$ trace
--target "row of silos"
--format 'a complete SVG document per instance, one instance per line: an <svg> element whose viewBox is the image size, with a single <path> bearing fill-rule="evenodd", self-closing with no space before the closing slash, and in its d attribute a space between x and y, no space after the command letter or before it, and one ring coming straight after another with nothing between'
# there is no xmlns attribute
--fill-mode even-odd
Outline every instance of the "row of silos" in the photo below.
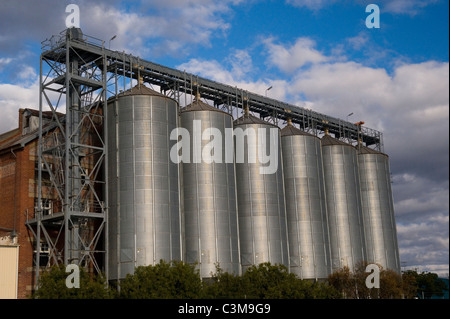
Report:
<svg viewBox="0 0 450 319"><path fill-rule="evenodd" d="M303 279L324 279L333 271L347 265L351 269L360 261L379 262L383 267L399 271L398 251L387 160L387 156L364 147L357 148L326 135L322 139L297 129L290 123L283 129L246 113L234 122L231 115L201 102L199 96L189 105L180 110L175 101L141 85L119 95L110 106L108 123L109 129L108 155L109 159L109 259L110 279L119 279L132 272L135 266L154 264L163 260L181 260L197 264L201 277L209 277L215 272L217 263L224 271L239 274L250 266L265 262L283 265ZM275 152L277 170L262 175L260 157ZM177 154L182 161L174 162L170 155L175 143L186 146ZM227 136L227 131L233 130L232 140L223 138L211 147L211 140ZM170 136L176 128L183 129L189 134L177 134L177 141ZM225 150L231 142L234 152L231 163ZM205 149L215 161L203 161ZM256 161L249 160L253 155Z"/></svg>

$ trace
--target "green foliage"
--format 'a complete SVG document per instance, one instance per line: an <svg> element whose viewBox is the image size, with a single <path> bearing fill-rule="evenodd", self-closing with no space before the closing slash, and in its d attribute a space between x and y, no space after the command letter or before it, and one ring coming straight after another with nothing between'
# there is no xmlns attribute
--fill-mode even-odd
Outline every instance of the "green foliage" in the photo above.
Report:
<svg viewBox="0 0 450 319"><path fill-rule="evenodd" d="M128 274L124 280L120 283L120 298L131 299L186 299L199 298L202 292L202 283L198 271L195 270L195 265L190 265L177 260L169 263L161 260L160 263L153 266L140 266L136 268L134 274Z"/></svg>
<svg viewBox="0 0 450 319"><path fill-rule="evenodd" d="M242 298L243 294L241 279L241 277L236 275L225 272L221 269L219 265L216 265L216 273L212 276L211 280L204 281L203 288L203 298L219 299L237 299Z"/></svg>
<svg viewBox="0 0 450 319"><path fill-rule="evenodd" d="M437 274L429 273L423 273L419 274L415 271L408 270L401 275L392 270L380 268L380 288L367 288L365 281L369 273L364 272L368 263L360 263L355 268L354 273L350 272L349 268L345 267L335 272L328 277L328 283L340 292L342 298L351 299L400 299L404 298L409 299L414 298L418 296L426 298L430 298L434 294L441 297L446 289L445 283L438 279Z"/></svg>
<svg viewBox="0 0 450 319"><path fill-rule="evenodd" d="M408 298L414 298L416 297L428 299L433 295L440 297L442 297L447 289L446 285L443 281L439 279L437 274L428 272L423 272L419 274L417 271L409 270L403 274L403 280L409 284L404 288L408 288Z"/></svg>
<svg viewBox="0 0 450 319"><path fill-rule="evenodd" d="M161 299L169 298L174 299L178 298L185 299L195 298L216 299L305 299L315 299L336 298L340 296L335 289L326 283L315 283L298 279L294 274L290 274L285 266L266 263L250 267L242 276L226 273L217 265L215 274L208 280L202 281L194 265L186 264L178 261L169 263L161 261L158 265L137 267L134 274L129 274L120 284L120 298L131 299L145 298L152 299L156 298Z"/></svg>
<svg viewBox="0 0 450 319"><path fill-rule="evenodd" d="M326 283L315 283L300 279L293 274L288 272L288 269L282 265L273 265L269 263L262 263L262 264L251 266L247 270L242 276L238 276L227 273L218 268L212 282L205 285L203 298L231 298L250 299L320 299L337 298L339 295L335 289Z"/></svg>
<svg viewBox="0 0 450 319"><path fill-rule="evenodd" d="M103 275L95 275L80 267L80 288L66 288L66 279L70 273L66 273L64 265L55 266L48 271L40 274L39 289L33 293L32 298L47 299L99 299L112 298L135 299L194 299L198 298L225 299L335 299L339 298L356 299L386 299L423 297L428 299L433 295L442 296L447 286L433 273L419 273L409 270L401 275L391 270L380 269L380 288L367 288L365 282L368 275L365 271L367 264L363 263L356 266L354 273L345 267L330 275L326 282L317 282L300 279L283 265L264 263L250 267L241 276L225 272L217 265L215 274L209 279L202 280L195 265L185 263L180 261L166 262L161 260L159 264L148 266L141 266L136 268L134 273L128 275L120 283L120 289L116 290L107 284Z"/></svg>
<svg viewBox="0 0 450 319"><path fill-rule="evenodd" d="M416 297L418 288L417 286L417 282L416 278L417 272L410 270L408 270L402 273L402 286L404 294L405 299L412 299Z"/></svg>
<svg viewBox="0 0 450 319"><path fill-rule="evenodd" d="M328 276L328 280L329 284L337 290L342 298L352 298L353 296L352 281L352 273L351 273L349 268L345 266L345 267L342 268L336 271Z"/></svg>
<svg viewBox="0 0 450 319"><path fill-rule="evenodd" d="M385 270L380 266L379 280L380 288L368 288L366 285L366 279L371 273L365 271L368 263L362 262L355 266L355 270L352 274L348 267L344 267L335 272L328 277L328 280L331 286L335 287L341 294L342 298L349 299L398 299L403 297L403 293L401 276L392 270Z"/></svg>
<svg viewBox="0 0 450 319"><path fill-rule="evenodd" d="M300 280L297 280L294 274L290 274L285 266L281 265L272 265L269 263L264 263L252 266L242 275L243 286L248 298L261 299L279 299L283 298L292 299L302 299L307 297L307 283Z"/></svg>
<svg viewBox="0 0 450 319"><path fill-rule="evenodd" d="M45 272L40 275L38 284L39 288L37 291L34 291L31 297L38 299L109 299L114 296L112 291L107 286L105 278L103 275L93 275L85 271L86 270L80 266L80 288L68 288L66 285L66 279L70 273L67 273L65 265L55 265L47 272Z"/></svg>
<svg viewBox="0 0 450 319"><path fill-rule="evenodd" d="M404 294L402 278L399 274L392 270L387 269L380 272L380 289L378 293L378 298L383 299L397 299L404 298Z"/></svg>

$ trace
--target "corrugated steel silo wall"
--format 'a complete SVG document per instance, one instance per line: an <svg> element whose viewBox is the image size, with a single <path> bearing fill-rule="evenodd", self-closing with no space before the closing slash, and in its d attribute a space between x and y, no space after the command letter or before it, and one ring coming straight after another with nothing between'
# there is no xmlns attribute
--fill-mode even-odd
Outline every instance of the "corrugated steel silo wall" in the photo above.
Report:
<svg viewBox="0 0 450 319"><path fill-rule="evenodd" d="M389 160L387 156L383 154L367 153L360 153L358 156L360 181L362 204L362 210L364 215L364 219L367 253L367 261L370 263L378 263L385 269L390 269L400 273L400 265L396 227L390 177Z"/></svg>
<svg viewBox="0 0 450 319"><path fill-rule="evenodd" d="M258 153L258 145L249 145L247 139L244 140L244 163L236 163L236 173L239 225L240 244L242 271L247 270L249 266L267 262L274 264L281 264L289 268L289 262L285 202L281 150L281 141L278 127L278 150L277 148L278 168L274 174L260 174L260 163L249 163L247 159L249 149ZM266 141L270 141L269 129L275 126L262 124L241 124L238 119L235 123L235 128L240 128L244 131L248 128L253 128L257 133L260 128L266 133ZM269 143L266 143L265 154L270 154Z"/></svg>
<svg viewBox="0 0 450 319"><path fill-rule="evenodd" d="M290 271L303 279L326 279L331 272L330 250L328 234L328 224L326 208L322 164L321 143L319 138L313 136L299 135L281 136L285 189L290 261Z"/></svg>
<svg viewBox="0 0 450 319"><path fill-rule="evenodd" d="M107 255L108 257L109 279L118 279L119 264L118 266L119 259L117 238L119 229L118 224L118 158L117 145L118 143L116 126L117 114L117 102L110 101L108 105L108 115L107 119L108 133L108 183L107 188L109 203L107 226L108 230L107 234L108 238L109 251Z"/></svg>
<svg viewBox="0 0 450 319"><path fill-rule="evenodd" d="M322 144L323 164L329 227L332 270L333 272L345 266L349 267L350 271L354 271L357 264L366 260L364 228L361 206L357 157L356 149L350 145L335 144L331 145L326 145Z"/></svg>
<svg viewBox="0 0 450 319"><path fill-rule="evenodd" d="M182 163L184 208L184 244L185 262L190 263L198 262L201 278L209 277L216 272L216 262L224 271L239 275L241 271L239 256L239 244L236 193L235 170L233 162L225 163L225 129L232 129L232 117L228 114L215 110L191 110L187 107L182 110L180 117L180 126L187 129L190 133L191 143L190 163ZM194 121L201 121L200 133L209 128L218 128L222 135L222 161L207 163L203 160L199 163L193 163L193 155ZM200 143L202 151L204 146L212 141L203 139Z"/></svg>
<svg viewBox="0 0 450 319"><path fill-rule="evenodd" d="M170 141L170 132L177 127L178 118L176 101L161 96L141 95L126 95L118 98L114 104L110 104L108 126L109 124L109 183L108 188L110 201L109 218L109 261L110 279L122 279L129 273L133 273L136 266L157 264L162 259L167 261L174 260L181 260L181 249L178 174L178 165L170 161L169 154L171 146L176 141Z"/></svg>

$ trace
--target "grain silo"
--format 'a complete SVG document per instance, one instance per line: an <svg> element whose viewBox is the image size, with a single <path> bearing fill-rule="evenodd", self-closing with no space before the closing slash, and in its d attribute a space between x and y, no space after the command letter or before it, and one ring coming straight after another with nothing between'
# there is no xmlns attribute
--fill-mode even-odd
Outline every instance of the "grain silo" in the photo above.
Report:
<svg viewBox="0 0 450 319"><path fill-rule="evenodd" d="M333 272L345 266L354 271L357 264L366 260L365 240L363 218L361 208L361 198L359 188L359 179L357 157L357 150L353 146L332 137L331 137L326 130L325 135L322 139L322 152L327 208L329 227L332 270Z"/></svg>
<svg viewBox="0 0 450 319"><path fill-rule="evenodd" d="M216 272L216 263L225 271L240 275L239 244L236 193L235 169L233 160L227 162L225 158L225 130L232 130L233 124L232 116L201 101L198 95L193 103L183 108L180 115L180 127L185 129L189 132L191 149L188 162L182 161L182 169L184 233L184 261L188 263L198 263L201 277L206 279ZM206 149L210 150L205 154L201 154L196 151L202 152ZM211 149L207 148L212 144L216 145Z"/></svg>
<svg viewBox="0 0 450 319"><path fill-rule="evenodd" d="M243 272L252 265L268 262L272 264L282 264L289 268L286 216L283 175L280 145L280 129L276 126L249 114L247 109L245 114L234 122L237 193L239 216L239 225L241 260ZM276 165L276 170L272 172L263 172L260 154L270 154L273 162L269 165Z"/></svg>
<svg viewBox="0 0 450 319"><path fill-rule="evenodd" d="M181 249L178 165L170 161L169 154L171 146L176 141L170 141L170 132L177 127L178 115L178 105L175 101L140 84L120 94L108 107L109 116L108 127L109 182L108 187L110 206L108 219L109 235L109 265L110 279L123 279L128 273L133 273L136 266L159 264L161 259L168 261L181 259Z"/></svg>
<svg viewBox="0 0 450 319"><path fill-rule="evenodd" d="M295 274L302 279L326 279L331 272L329 237L323 175L321 142L319 138L313 135L294 127L289 119L287 125L281 131L282 154L285 189L287 224L289 242L290 272Z"/></svg>
<svg viewBox="0 0 450 319"><path fill-rule="evenodd" d="M367 147L360 144L358 146L358 158L360 182L362 208L366 240L367 256L368 263L376 263L380 265L385 269L390 269L400 273L400 263L396 227L392 194L389 164L389 159L387 155Z"/></svg>

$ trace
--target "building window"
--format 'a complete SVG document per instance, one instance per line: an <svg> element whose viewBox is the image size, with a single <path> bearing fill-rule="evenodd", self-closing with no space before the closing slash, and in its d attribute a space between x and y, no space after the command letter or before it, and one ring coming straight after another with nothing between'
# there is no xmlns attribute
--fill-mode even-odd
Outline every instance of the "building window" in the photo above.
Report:
<svg viewBox="0 0 450 319"><path fill-rule="evenodd" d="M53 203L51 199L41 199L41 201L42 215L45 216L52 215L53 213ZM38 200L39 199L35 198L35 212L37 212L38 208Z"/></svg>

